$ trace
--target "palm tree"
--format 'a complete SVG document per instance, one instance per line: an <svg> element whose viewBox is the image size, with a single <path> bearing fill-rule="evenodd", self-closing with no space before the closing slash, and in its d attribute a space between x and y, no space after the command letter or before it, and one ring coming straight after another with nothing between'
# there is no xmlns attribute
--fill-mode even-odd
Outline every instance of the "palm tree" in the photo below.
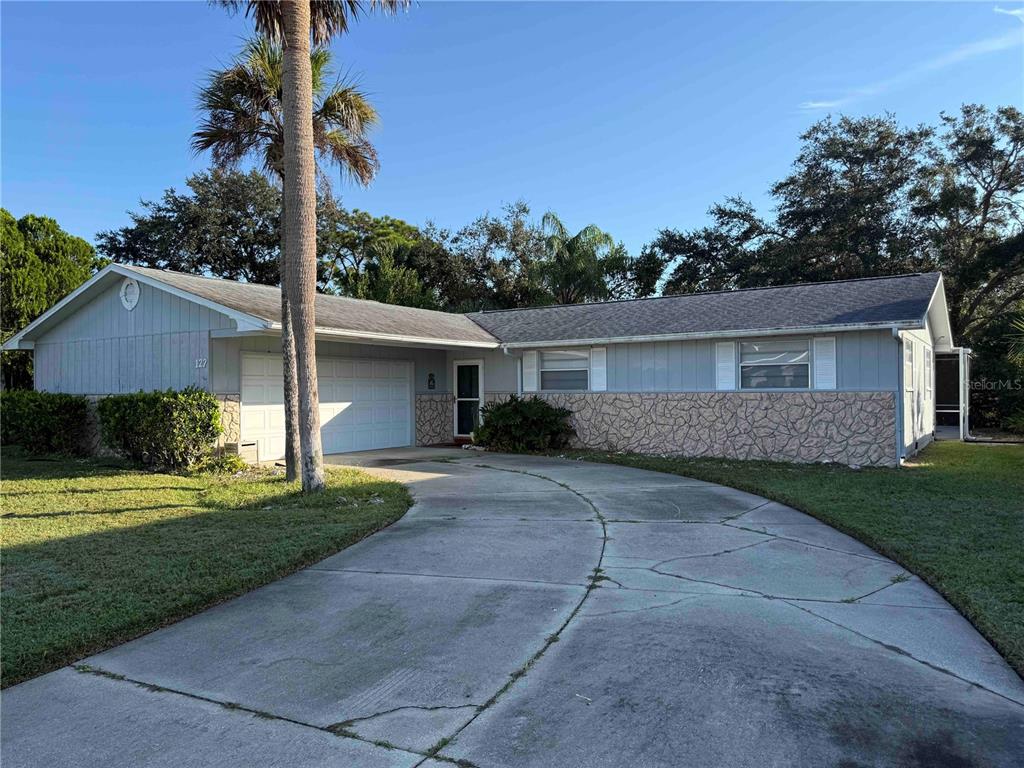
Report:
<svg viewBox="0 0 1024 768"><path fill-rule="evenodd" d="M548 257L540 266L541 276L557 304L567 304L607 299L611 292L606 278L625 269L628 261L624 249L616 246L612 237L594 225L589 225L572 236L556 214L549 211L542 217L542 228L546 234L545 245Z"/></svg>
<svg viewBox="0 0 1024 768"><path fill-rule="evenodd" d="M199 97L199 107L205 116L191 143L197 152L210 151L216 165L231 168L250 156L260 157L265 172L282 184L284 202L287 191L284 157L283 80L283 52L280 46L264 38L249 41L231 67L211 74ZM376 152L365 136L378 119L377 113L353 84L339 82L329 87L330 52L318 47L310 55L313 102L313 126L314 146L318 160L340 167L343 174L364 185L370 182L378 169ZM299 419L297 365L287 284L286 251L287 223L284 210L281 219L282 341L286 445L286 476L289 481L296 479L300 460Z"/></svg>
<svg viewBox="0 0 1024 768"><path fill-rule="evenodd" d="M305 492L324 488L324 472L319 427L319 411L315 356L316 222L316 194L310 41L317 46L346 31L350 20L356 19L366 6L358 0L217 0L233 12L245 6L246 14L253 17L259 33L283 44L282 75L282 111L286 186L284 190L285 262L283 291L288 297L293 329L298 387L302 487ZM370 0L369 8L391 13L409 6L409 0Z"/></svg>
<svg viewBox="0 0 1024 768"><path fill-rule="evenodd" d="M1016 333L1010 334L1010 359L1020 365L1024 365L1024 315L1014 319L1011 324L1012 327Z"/></svg>

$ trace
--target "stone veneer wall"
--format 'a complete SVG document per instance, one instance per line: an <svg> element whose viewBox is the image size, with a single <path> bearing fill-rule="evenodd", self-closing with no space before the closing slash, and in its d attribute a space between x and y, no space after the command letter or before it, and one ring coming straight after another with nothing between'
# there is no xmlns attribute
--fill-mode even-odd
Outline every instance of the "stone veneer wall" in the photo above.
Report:
<svg viewBox="0 0 1024 768"><path fill-rule="evenodd" d="M215 397L219 404L222 432L217 444L219 449L228 444L234 444L236 451L240 442L240 394L216 394Z"/></svg>
<svg viewBox="0 0 1024 768"><path fill-rule="evenodd" d="M416 394L415 442L419 446L454 443L454 396L446 393L434 394ZM507 400L513 393L501 392L484 392L484 404Z"/></svg>
<svg viewBox="0 0 1024 768"><path fill-rule="evenodd" d="M547 393L540 395L553 404L571 409L579 447L642 453L809 462L829 462L867 466L891 466L896 464L896 417L894 392L792 392L778 393L722 392L718 393Z"/></svg>
<svg viewBox="0 0 1024 768"><path fill-rule="evenodd" d="M452 395L447 393L438 394L416 394L415 399L415 444L419 446L450 443L454 442L453 427L454 400Z"/></svg>

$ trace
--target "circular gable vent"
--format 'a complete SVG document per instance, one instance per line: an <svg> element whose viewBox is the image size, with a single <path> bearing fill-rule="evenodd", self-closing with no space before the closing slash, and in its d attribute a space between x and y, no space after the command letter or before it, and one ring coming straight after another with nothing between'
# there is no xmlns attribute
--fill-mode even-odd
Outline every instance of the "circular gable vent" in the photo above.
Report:
<svg viewBox="0 0 1024 768"><path fill-rule="evenodd" d="M140 287L136 280L131 278L125 278L121 285L120 294L120 300L125 309L130 311L134 309L139 300L140 294Z"/></svg>

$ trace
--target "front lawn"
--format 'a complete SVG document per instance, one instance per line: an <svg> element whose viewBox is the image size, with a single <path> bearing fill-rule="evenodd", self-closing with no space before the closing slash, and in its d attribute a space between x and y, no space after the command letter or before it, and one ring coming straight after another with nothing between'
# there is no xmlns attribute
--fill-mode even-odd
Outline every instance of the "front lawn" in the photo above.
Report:
<svg viewBox="0 0 1024 768"><path fill-rule="evenodd" d="M928 447L903 468L851 470L843 467L709 459L684 459L584 451L559 454L673 473L727 485L771 498L801 510L853 536L920 576L948 598L1000 651L1024 677L1024 446L939 442Z"/></svg>
<svg viewBox="0 0 1024 768"><path fill-rule="evenodd" d="M66 664L243 593L338 551L400 518L411 504L407 491L398 483L379 481L352 469L328 468L328 490L308 498L269 470L254 470L240 477L225 475L183 476L140 472L97 460L31 460L14 450L4 448L0 492L0 545L2 549L2 683L6 686Z"/></svg>

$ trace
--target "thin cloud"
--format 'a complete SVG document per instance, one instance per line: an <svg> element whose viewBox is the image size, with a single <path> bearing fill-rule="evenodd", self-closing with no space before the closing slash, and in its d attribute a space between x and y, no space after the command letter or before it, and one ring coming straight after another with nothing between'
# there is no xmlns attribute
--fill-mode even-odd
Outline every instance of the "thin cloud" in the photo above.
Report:
<svg viewBox="0 0 1024 768"><path fill-rule="evenodd" d="M814 100L802 102L800 105L800 109L806 110L831 109L845 105L848 101L848 99L834 99L830 100Z"/></svg>
<svg viewBox="0 0 1024 768"><path fill-rule="evenodd" d="M1024 8L1014 9L1006 9L996 6L993 12L1015 17L1024 23Z"/></svg>
<svg viewBox="0 0 1024 768"><path fill-rule="evenodd" d="M806 101L800 104L800 109L809 111L835 108L845 106L856 101L883 93L907 84L929 73L935 72L978 57L1020 46L1024 41L1024 35L1019 29L999 35L959 46L942 55L925 61L909 69L900 75L849 90L845 94L832 98ZM1018 17L1024 22L1024 10L1007 11L997 8L997 12L1001 12Z"/></svg>

